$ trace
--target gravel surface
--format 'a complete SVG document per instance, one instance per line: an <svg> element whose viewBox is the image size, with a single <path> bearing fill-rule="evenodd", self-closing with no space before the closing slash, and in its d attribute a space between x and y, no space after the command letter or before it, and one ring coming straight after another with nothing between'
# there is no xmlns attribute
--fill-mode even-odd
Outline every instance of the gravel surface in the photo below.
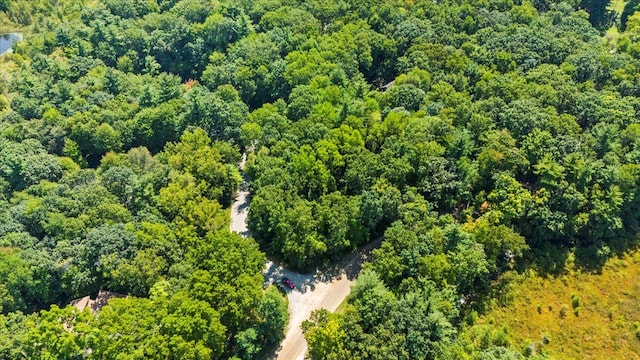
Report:
<svg viewBox="0 0 640 360"><path fill-rule="evenodd" d="M345 276L340 279L336 279L330 282L325 282L317 284L313 290L305 293L298 291L291 291L289 294L289 302L290 320L288 329L285 337L277 354L277 359L303 359L307 350L307 344L301 328L301 324L310 317L312 311L323 308L333 312L346 297L350 292L352 281Z"/></svg>
<svg viewBox="0 0 640 360"><path fill-rule="evenodd" d="M273 358L280 360L291 360L304 359L307 347L301 327L302 322L309 318L312 311L324 308L334 312L350 292L351 286L355 278L360 271L362 263L368 259L371 251L380 245L382 240L378 240L349 255L341 262L328 269L317 269L314 273L308 274L298 273L289 270L269 260L264 271L265 281L265 286L272 283L279 284L283 277L287 277L296 283L295 289L285 289L288 297L290 318L285 337ZM251 236L247 227L247 218L250 200L247 183L249 179L245 178L240 190L237 194L232 205L230 231L239 233L244 236ZM246 160L245 153L239 167L243 170Z"/></svg>
<svg viewBox="0 0 640 360"><path fill-rule="evenodd" d="M250 199L250 195L248 191L248 180L245 175L239 190L236 194L236 196L232 204L230 227L231 232L236 232L248 238L250 235L247 225L247 221ZM244 153L240 165L240 169L244 169L246 162L246 153Z"/></svg>

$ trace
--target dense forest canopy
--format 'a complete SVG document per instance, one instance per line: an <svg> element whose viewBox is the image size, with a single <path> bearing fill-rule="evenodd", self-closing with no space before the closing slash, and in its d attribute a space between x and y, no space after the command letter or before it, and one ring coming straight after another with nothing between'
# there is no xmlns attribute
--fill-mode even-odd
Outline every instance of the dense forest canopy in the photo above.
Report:
<svg viewBox="0 0 640 360"><path fill-rule="evenodd" d="M511 348L496 335L468 345L457 339L458 330L499 295L508 271L529 268L552 273L562 270L563 257L572 252L588 270L633 244L640 220L640 44L640 7L630 0L619 21L626 31L607 42L601 35L612 20L608 1L488 0L299 0L148 0L142 1L0 0L0 19L28 31L26 39L0 60L0 312L0 357L44 359L107 358L255 358L280 342L287 321L286 304L275 288L261 288L266 253L299 270L330 263L360 245L382 238L382 245L352 291L344 314L317 313L304 325L312 359L516 358L545 355ZM228 233L228 208L241 179L237 165L243 150L249 154L247 173L252 178L249 227L256 240ZM70 300L103 289L131 295L111 302L97 315L67 306Z"/></svg>

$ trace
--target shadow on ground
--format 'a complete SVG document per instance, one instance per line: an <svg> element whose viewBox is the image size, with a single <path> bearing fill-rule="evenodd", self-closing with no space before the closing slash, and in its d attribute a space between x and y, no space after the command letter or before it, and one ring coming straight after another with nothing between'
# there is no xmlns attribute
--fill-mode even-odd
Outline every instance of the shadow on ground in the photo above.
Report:
<svg viewBox="0 0 640 360"><path fill-rule="evenodd" d="M291 289L285 288L285 291L299 291L303 293L309 290L313 290L318 283L330 283L335 280L339 280L342 276L346 276L350 280L355 280L362 268L363 264L371 259L371 252L380 246L382 239L377 239L344 256L341 260L329 266L322 266L316 267L312 272L298 272L284 268L275 261L268 261L264 273L265 278L264 283L265 288L271 284L280 285L281 279L286 277L292 280L296 285L295 289Z"/></svg>

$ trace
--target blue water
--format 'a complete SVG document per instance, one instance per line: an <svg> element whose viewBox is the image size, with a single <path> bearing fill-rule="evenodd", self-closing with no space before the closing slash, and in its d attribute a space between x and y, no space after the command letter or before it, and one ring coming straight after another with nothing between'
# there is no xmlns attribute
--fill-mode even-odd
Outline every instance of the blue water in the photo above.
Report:
<svg viewBox="0 0 640 360"><path fill-rule="evenodd" d="M11 47L12 43L18 41L22 40L22 36L20 34L12 33L9 33L5 34L0 34L0 55L1 55L8 51Z"/></svg>

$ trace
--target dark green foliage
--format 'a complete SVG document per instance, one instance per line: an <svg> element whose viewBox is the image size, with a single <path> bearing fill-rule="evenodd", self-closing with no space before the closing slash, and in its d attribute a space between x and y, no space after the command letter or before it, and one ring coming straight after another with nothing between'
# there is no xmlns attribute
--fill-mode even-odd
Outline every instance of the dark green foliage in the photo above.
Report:
<svg viewBox="0 0 640 360"><path fill-rule="evenodd" d="M589 21L595 26L601 26L606 27L611 21L612 14L608 10L609 5L611 1L607 0L581 0L579 7L586 10L589 14Z"/></svg>

